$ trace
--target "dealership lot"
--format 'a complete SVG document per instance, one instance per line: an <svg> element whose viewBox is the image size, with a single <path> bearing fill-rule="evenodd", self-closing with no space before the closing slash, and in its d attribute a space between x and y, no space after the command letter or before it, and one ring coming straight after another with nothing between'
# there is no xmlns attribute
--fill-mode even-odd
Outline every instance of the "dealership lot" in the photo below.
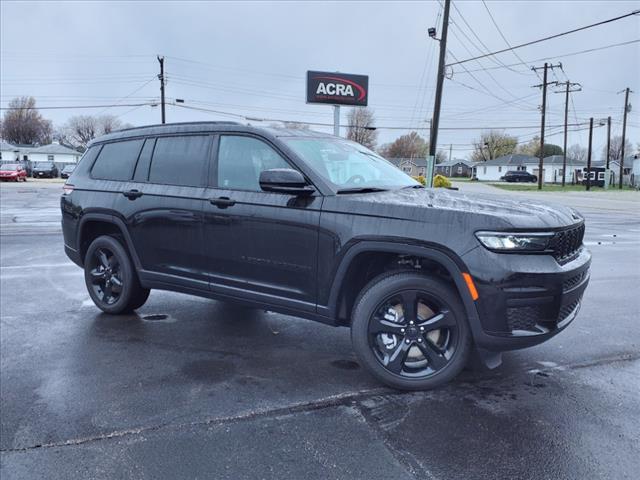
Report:
<svg viewBox="0 0 640 480"><path fill-rule="evenodd" d="M3 184L0 190L0 304L1 478L368 478L636 478L640 463L637 453L640 449L640 196L634 192L560 193L504 192L485 185L463 184L460 189L544 198L576 207L587 217L586 243L593 252L592 278L579 318L563 333L541 347L505 354L503 366L491 372L468 371L448 386L432 392L403 394L381 387L358 366L352 353L348 329L337 329L282 315L245 309L214 301L155 290L135 316L111 317L98 312L85 291L82 272L63 254L58 205L61 184L30 182L26 184Z"/></svg>

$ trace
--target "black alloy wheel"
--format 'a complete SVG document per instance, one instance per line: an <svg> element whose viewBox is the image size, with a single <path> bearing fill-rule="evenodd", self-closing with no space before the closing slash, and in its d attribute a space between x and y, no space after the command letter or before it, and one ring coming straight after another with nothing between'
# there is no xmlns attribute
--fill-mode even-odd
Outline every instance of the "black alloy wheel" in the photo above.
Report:
<svg viewBox="0 0 640 480"><path fill-rule="evenodd" d="M363 291L354 308L352 328L352 339L356 353L363 364L379 379L389 386L401 389L428 389L449 381L464 367L470 350L470 334L463 309L457 293L439 279L411 271L384 275L373 280Z"/></svg>
<svg viewBox="0 0 640 480"><path fill-rule="evenodd" d="M142 306L146 301L149 295L149 290L142 287L139 281L133 264L123 244L117 239L111 236L100 236L93 241L89 247L85 256L84 266L85 272L85 282L90 296L97 307L107 313L114 314L127 313Z"/></svg>
<svg viewBox="0 0 640 480"><path fill-rule="evenodd" d="M102 247L95 250L90 261L90 267L91 287L95 295L105 304L110 305L115 304L122 293L123 287L123 283L120 263L115 254L106 248Z"/></svg>

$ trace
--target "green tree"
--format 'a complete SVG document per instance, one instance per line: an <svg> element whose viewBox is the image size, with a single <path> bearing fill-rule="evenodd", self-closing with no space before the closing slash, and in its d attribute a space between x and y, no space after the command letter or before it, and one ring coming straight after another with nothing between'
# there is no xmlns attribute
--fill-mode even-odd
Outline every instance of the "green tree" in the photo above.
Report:
<svg viewBox="0 0 640 480"><path fill-rule="evenodd" d="M519 146L516 153L519 153L536 157L540 157L540 136L534 136L530 141L526 143ZM564 152L561 146L550 143L545 143L544 148L544 157L555 155L563 155Z"/></svg>
<svg viewBox="0 0 640 480"><path fill-rule="evenodd" d="M386 158L427 158L429 150L429 145L428 141L416 132L413 131L408 134L400 136L392 142L384 145L379 149L379 153ZM442 150L438 150L436 154L436 163L440 163L446 161L448 155Z"/></svg>

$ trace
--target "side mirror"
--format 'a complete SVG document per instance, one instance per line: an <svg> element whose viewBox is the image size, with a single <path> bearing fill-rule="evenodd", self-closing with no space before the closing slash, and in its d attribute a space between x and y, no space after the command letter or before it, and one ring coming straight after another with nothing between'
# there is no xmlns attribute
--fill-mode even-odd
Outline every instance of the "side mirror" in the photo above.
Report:
<svg viewBox="0 0 640 480"><path fill-rule="evenodd" d="M291 169L271 169L260 172L259 185L263 191L270 192L280 193L299 196L311 195L316 190L310 186L299 171Z"/></svg>

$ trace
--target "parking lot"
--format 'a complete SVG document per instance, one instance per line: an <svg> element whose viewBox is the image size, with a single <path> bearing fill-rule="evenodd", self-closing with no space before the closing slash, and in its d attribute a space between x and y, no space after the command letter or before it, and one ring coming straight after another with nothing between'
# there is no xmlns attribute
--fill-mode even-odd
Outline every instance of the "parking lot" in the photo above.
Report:
<svg viewBox="0 0 640 480"><path fill-rule="evenodd" d="M175 293L153 291L148 302L134 315L114 317L103 314L90 302L81 272L63 253L58 204L61 183L31 182L24 184L2 184L0 191L0 313L1 475L4 480L19 478L181 478L348 479L637 478L640 464L640 195L634 192L554 193L505 192L485 185L463 184L460 189L491 191L503 195L532 195L577 207L587 218L586 243L593 253L592 278L578 319L564 332L540 347L504 354L503 365L494 371L466 371L449 385L432 392L401 393L379 386L354 360L347 328L337 329L299 319Z"/></svg>

